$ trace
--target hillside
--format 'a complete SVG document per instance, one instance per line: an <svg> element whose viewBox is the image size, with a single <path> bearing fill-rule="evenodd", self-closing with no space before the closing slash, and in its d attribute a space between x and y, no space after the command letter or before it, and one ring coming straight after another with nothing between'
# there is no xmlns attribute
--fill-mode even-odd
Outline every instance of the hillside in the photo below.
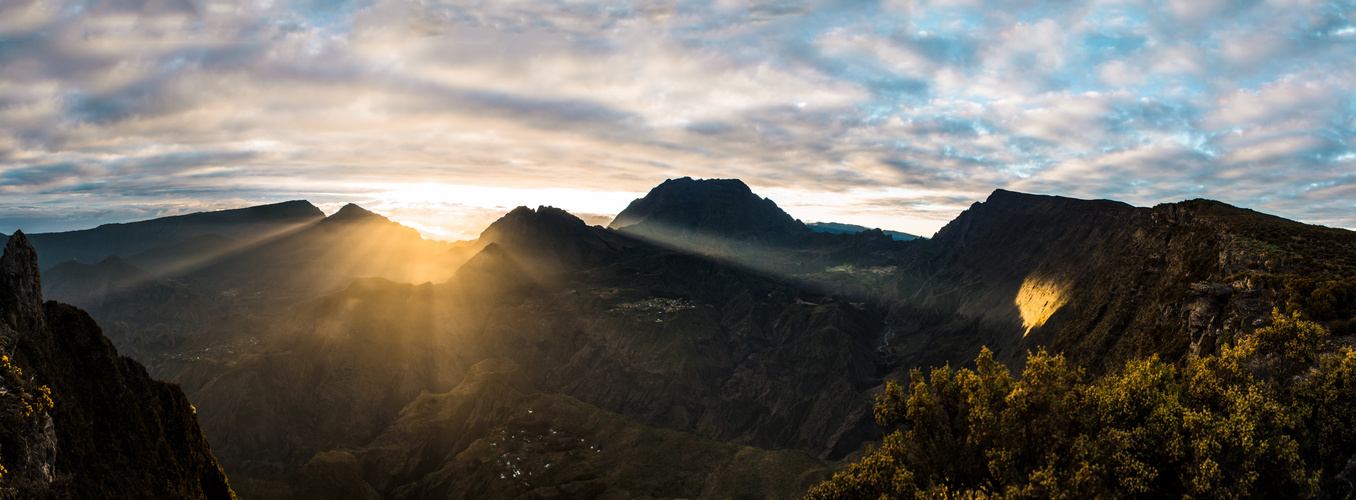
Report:
<svg viewBox="0 0 1356 500"><path fill-rule="evenodd" d="M8 239L0 265L0 352L3 356L3 371L0 375L0 467L0 496L14 498L235 498L198 425L195 410L177 386L151 379L138 362L119 355L91 318L81 310L55 301L43 302L36 253L21 231Z"/></svg>
<svg viewBox="0 0 1356 500"><path fill-rule="evenodd" d="M1018 364L1027 351L1041 345L1066 354L1079 365L1100 373L1134 358L1157 354L1173 360L1211 353L1223 342L1231 342L1265 324L1273 308L1302 312L1326 324L1351 320L1356 306L1356 233L1298 223L1205 199L1139 209L1118 202L1020 194L999 190L957 217L928 241L892 277L882 293L891 295L894 352L905 360L903 365L962 364L987 344L1001 361Z"/></svg>
<svg viewBox="0 0 1356 500"><path fill-rule="evenodd" d="M535 498L614 498L657 497L680 498L796 497L814 483L827 478L828 467L802 452L765 450L719 442L676 431L652 428L561 394L538 392L520 366L502 357L478 362L455 389L441 394L423 393L401 410L399 417L366 447L317 453L301 468L277 480L250 480L244 494L263 499L309 498L319 494L329 498L512 498L524 495Z"/></svg>
<svg viewBox="0 0 1356 500"><path fill-rule="evenodd" d="M829 222L812 222L805 225L816 232L836 234L853 234L871 230L871 228L852 224ZM882 232L897 241L908 241L921 238L919 236L899 231L883 230Z"/></svg>
<svg viewBox="0 0 1356 500"><path fill-rule="evenodd" d="M517 364L533 389L633 419L639 426L727 443L716 448L796 449L806 472L818 466L813 457L836 459L854 451L863 440L873 437L866 389L879 384L876 348L883 325L879 315L828 297L803 293L786 284L709 260L666 250L612 231L589 226L561 210L517 208L483 233L484 249L445 284L412 285L374 279L357 281L343 292L294 308L293 319L281 328L258 333L275 340L260 353L236 358L222 375L207 378L196 372L219 364L182 363L179 377L191 392L228 471L258 478L295 470L321 452L360 449L373 444L422 393L444 394L465 382L469 368L486 359L505 358ZM685 466L707 471L718 463L699 457Z"/></svg>
<svg viewBox="0 0 1356 500"><path fill-rule="evenodd" d="M414 231L354 205L311 225L247 244L220 235L204 235L92 265L72 261L52 268L49 290L89 306L115 339L159 375L184 386L223 465L252 497L325 495L392 498L473 490L492 497L576 494L723 497L816 478L881 435L870 408L887 380L903 380L914 367L969 366L984 346L1015 372L1041 347L1061 354L1090 377L1116 372L1129 360L1151 357L1176 365L1211 356L1271 323L1273 308L1314 319L1343 342L1356 324L1356 239L1350 231L1310 226L1202 199L1141 209L1123 203L994 191L929 239L896 242L879 229L842 235L815 232L735 180L674 179L634 202L605 230L552 207L515 208L470 242L448 244L424 240ZM526 485L477 476L495 462L484 447L508 446L495 433L517 432L517 425L569 431L591 443L642 435L657 448L610 444L600 456L551 472ZM754 457L780 468L721 480L733 456ZM562 464L585 449L547 439L538 450ZM516 415L541 404L554 409L551 414ZM668 445L683 462L662 463ZM415 435L441 436L424 444Z"/></svg>
<svg viewBox="0 0 1356 500"><path fill-rule="evenodd" d="M30 241L40 254L39 267L45 270L59 263L74 260L88 264L100 262L110 255L125 257L150 249L175 244L198 236L210 234L243 241L248 241L274 237L313 223L324 217L324 213L308 202L299 200L268 205L167 217L129 223L106 224L92 229L54 233L42 233L27 235Z"/></svg>
<svg viewBox="0 0 1356 500"><path fill-rule="evenodd" d="M894 264L899 255L907 251L908 242L896 241L878 229L852 233L817 232L781 210L771 199L758 197L739 179L693 179L685 177L666 181L631 203L609 224L609 228L666 248L710 257L762 273L785 277L813 273L837 266L886 267Z"/></svg>

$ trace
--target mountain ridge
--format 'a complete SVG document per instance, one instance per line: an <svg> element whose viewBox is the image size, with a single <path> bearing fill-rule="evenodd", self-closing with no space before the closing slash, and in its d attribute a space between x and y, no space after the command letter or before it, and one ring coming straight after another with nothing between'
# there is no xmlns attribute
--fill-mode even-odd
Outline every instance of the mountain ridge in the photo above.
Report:
<svg viewBox="0 0 1356 500"><path fill-rule="evenodd" d="M90 229L62 232L29 234L28 239L39 251L41 268L48 269L57 263L73 260L95 264L110 255L126 256L157 247L169 245L203 234L214 234L235 239L254 239L285 232L324 218L324 213L304 199L242 208L164 217L132 222L104 224Z"/></svg>

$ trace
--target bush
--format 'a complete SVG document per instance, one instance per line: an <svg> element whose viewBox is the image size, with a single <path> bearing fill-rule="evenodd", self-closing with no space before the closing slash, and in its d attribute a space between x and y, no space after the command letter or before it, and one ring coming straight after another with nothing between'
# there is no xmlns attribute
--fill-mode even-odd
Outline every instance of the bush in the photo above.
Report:
<svg viewBox="0 0 1356 500"><path fill-rule="evenodd" d="M1131 361L1110 375L1090 381L1061 356L1040 352L1029 355L1021 378L1014 378L983 349L973 369L936 368L926 378L919 369L911 372L908 390L891 381L877 401L876 420L890 432L880 447L807 493L807 499L906 498L1083 498L1135 496L1204 498L1337 496L1348 495L1343 469L1356 455L1356 431L1348 422L1356 413L1356 351L1319 354L1326 332L1315 323L1277 313L1273 325L1214 355L1192 360L1179 367L1153 357ZM1253 366L1266 356L1280 356L1296 364L1317 361L1299 377L1274 379L1255 376Z"/></svg>

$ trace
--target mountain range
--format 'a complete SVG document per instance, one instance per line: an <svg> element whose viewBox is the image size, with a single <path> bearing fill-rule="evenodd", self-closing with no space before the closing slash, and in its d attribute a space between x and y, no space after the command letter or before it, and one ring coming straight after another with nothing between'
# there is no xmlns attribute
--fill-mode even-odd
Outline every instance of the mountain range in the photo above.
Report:
<svg viewBox="0 0 1356 500"><path fill-rule="evenodd" d="M795 497L841 468L881 435L871 409L887 380L907 380L913 368L968 364L984 346L1015 370L1030 350L1050 348L1094 375L1146 356L1179 361L1210 354L1269 323L1273 309L1303 313L1350 342L1356 314L1356 232L1303 224L1203 199L1139 209L1123 203L996 191L961 214L931 238L904 238L883 231L801 223L738 180L668 180L625 208L605 229L553 207L515 208L470 242L440 243L353 204L328 217L304 201L28 237L44 270L41 294L88 310L117 348L146 366L150 375L179 384L192 402L212 450L242 498Z"/></svg>

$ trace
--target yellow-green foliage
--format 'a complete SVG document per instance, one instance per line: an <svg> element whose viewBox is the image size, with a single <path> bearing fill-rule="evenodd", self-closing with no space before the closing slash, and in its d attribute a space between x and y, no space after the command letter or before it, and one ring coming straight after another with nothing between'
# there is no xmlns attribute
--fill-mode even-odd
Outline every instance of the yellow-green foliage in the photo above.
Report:
<svg viewBox="0 0 1356 500"><path fill-rule="evenodd" d="M1088 381L1083 372L1068 365L1063 356L1040 352L1030 354L1021 377L1016 379L984 349L971 369L935 368L928 377L914 369L907 389L891 381L877 401L876 420L890 432L879 449L869 449L861 460L808 492L809 499L906 498L1106 498L1132 496L1195 498L1306 497L1337 483L1334 478L1356 454L1356 430L1348 423L1356 413L1356 353L1349 349L1319 355L1325 333L1314 323L1277 314L1273 325L1215 355L1198 358L1177 366L1153 358L1132 361L1108 376ZM1317 367L1295 379L1258 376L1256 359L1281 352L1298 362L1317 361Z"/></svg>
<svg viewBox="0 0 1356 500"><path fill-rule="evenodd" d="M0 423L9 431L19 427L26 421L44 413L53 406L50 390L47 386L30 387L29 383L24 379L22 370L11 362L10 356L0 356ZM0 482L3 482L7 470L0 464Z"/></svg>
<svg viewBox="0 0 1356 500"><path fill-rule="evenodd" d="M12 364L8 356L0 356L0 377L4 378L2 383L6 390L3 396L3 406L5 410L14 414L23 420L42 413L51 408L54 404L50 397L50 389L45 386L39 386L29 389L22 376L22 370Z"/></svg>
<svg viewBox="0 0 1356 500"><path fill-rule="evenodd" d="M1295 311L1290 318L1274 309L1271 325L1258 330L1254 336L1256 343L1256 349L1268 353L1273 353L1300 363L1308 363L1312 361L1328 336L1328 332L1317 324L1303 319L1301 313Z"/></svg>

